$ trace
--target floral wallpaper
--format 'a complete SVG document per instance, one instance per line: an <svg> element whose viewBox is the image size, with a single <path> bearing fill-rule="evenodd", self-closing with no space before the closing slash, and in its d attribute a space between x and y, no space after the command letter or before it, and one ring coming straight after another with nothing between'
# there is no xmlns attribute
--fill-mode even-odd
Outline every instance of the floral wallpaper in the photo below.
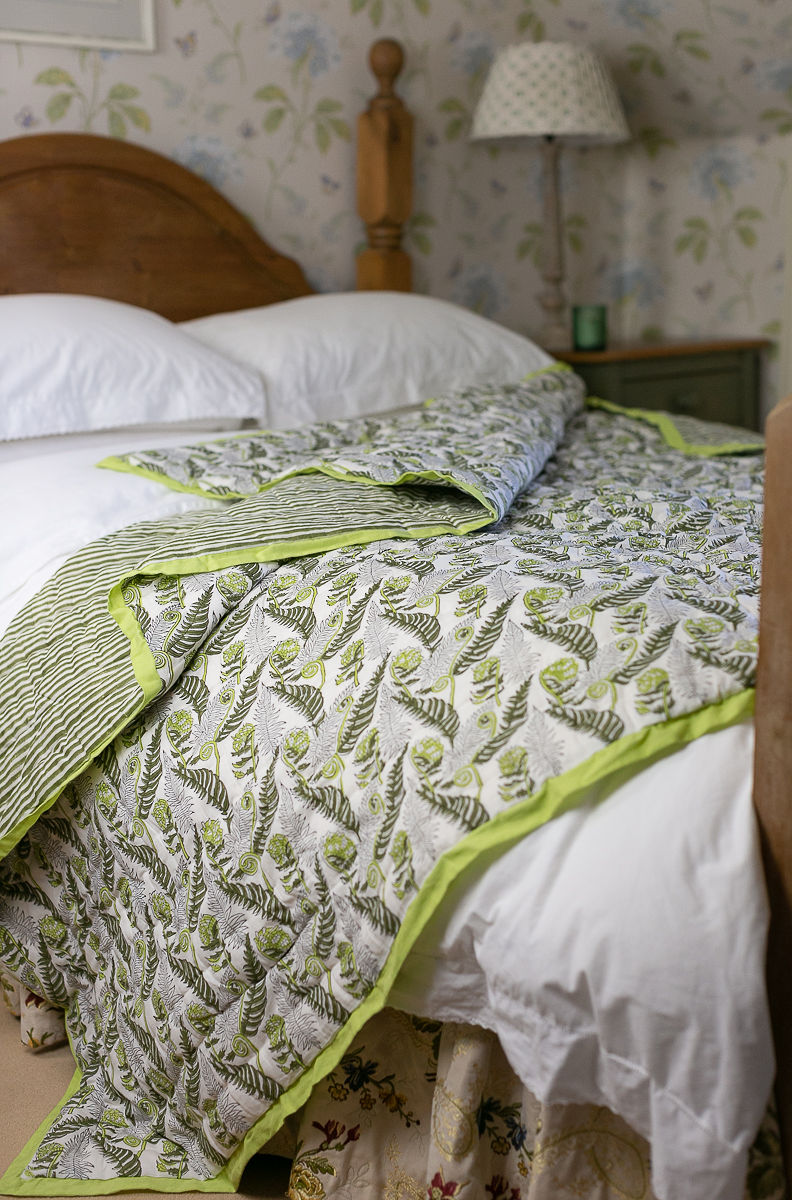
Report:
<svg viewBox="0 0 792 1200"><path fill-rule="evenodd" d="M780 335L792 134L792 13L786 0L324 0L157 0L157 50L154 54L117 53L18 43L1 45L0 137L56 129L87 130L140 141L198 171L229 196L279 249L296 256L319 291L354 287L354 254L362 239L355 209L354 121L375 87L366 63L369 44L378 36L398 36L408 53L399 89L415 116L416 166L415 209L407 234L417 290L449 298L529 334L540 324L541 173L539 149L532 143L494 144L468 141L472 112L496 50L516 40L549 38L590 43L609 62L623 98L633 138L624 146L562 152L562 191L569 302L607 302L612 337ZM775 399L772 364L766 402Z"/></svg>

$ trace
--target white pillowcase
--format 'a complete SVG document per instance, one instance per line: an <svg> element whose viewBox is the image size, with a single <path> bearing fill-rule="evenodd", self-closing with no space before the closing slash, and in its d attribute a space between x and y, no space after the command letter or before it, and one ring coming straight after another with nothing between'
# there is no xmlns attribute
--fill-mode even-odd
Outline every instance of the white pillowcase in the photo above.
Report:
<svg viewBox="0 0 792 1200"><path fill-rule="evenodd" d="M358 292L313 295L263 307L190 320L179 326L201 342L261 371L266 385L268 408L262 423L276 429L321 419L331 419L413 405L449 388L470 384L510 382L554 360L528 339L453 303L424 296L392 292Z"/></svg>
<svg viewBox="0 0 792 1200"><path fill-rule="evenodd" d="M81 295L27 294L0 296L0 439L14 439L149 424L157 425L210 420L214 429L236 428L244 418L260 419L267 406L261 375L199 344L168 320L145 309L105 299Z"/></svg>

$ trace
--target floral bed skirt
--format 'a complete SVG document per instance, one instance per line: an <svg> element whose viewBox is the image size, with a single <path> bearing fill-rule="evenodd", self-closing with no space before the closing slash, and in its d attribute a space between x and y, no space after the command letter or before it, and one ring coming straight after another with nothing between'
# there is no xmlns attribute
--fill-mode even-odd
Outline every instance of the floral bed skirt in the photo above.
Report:
<svg viewBox="0 0 792 1200"><path fill-rule="evenodd" d="M543 1105L524 1088L507 1063L495 1034L477 1027L424 1020L387 1008L366 1025L341 1063L313 1091L309 1100L264 1150L293 1159L287 1200L566 1200L655 1200L650 1183L649 1147L643 1138L607 1109L590 1105ZM65 1042L61 1011L0 974L5 1003L21 1021L21 1041L36 1052ZM780 1150L774 1115L769 1111L750 1154L745 1200L785 1200Z"/></svg>

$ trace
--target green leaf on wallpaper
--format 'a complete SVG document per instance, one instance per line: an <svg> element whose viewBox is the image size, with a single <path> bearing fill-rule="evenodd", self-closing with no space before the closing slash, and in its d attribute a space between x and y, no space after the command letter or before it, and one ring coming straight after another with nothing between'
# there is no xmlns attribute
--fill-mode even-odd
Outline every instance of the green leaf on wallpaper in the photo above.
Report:
<svg viewBox="0 0 792 1200"><path fill-rule="evenodd" d="M751 247L755 245L758 239L756 232L751 226L741 226L737 226L737 232L738 236L745 246Z"/></svg>
<svg viewBox="0 0 792 1200"><path fill-rule="evenodd" d="M277 107L270 110L264 119L263 126L266 131L271 133L276 131L280 125L287 111L284 107Z"/></svg>
<svg viewBox="0 0 792 1200"><path fill-rule="evenodd" d="M317 122L315 129L315 135L317 146L321 153L326 153L329 148L331 141L331 136L326 126L322 122Z"/></svg>
<svg viewBox="0 0 792 1200"><path fill-rule="evenodd" d="M772 108L763 111L760 115L763 120L777 121L776 134L785 134L792 133L792 112L787 110Z"/></svg>
<svg viewBox="0 0 792 1200"><path fill-rule="evenodd" d="M108 100L123 101L131 99L139 95L139 89L133 86L122 83L117 83L108 91Z"/></svg>
<svg viewBox="0 0 792 1200"><path fill-rule="evenodd" d="M758 220L763 218L763 213L755 207L746 206L739 209L734 215L736 221Z"/></svg>
<svg viewBox="0 0 792 1200"><path fill-rule="evenodd" d="M534 11L528 10L520 14L516 23L517 31L520 33L530 32L532 39L537 42L544 39L545 31L545 27L544 23Z"/></svg>
<svg viewBox="0 0 792 1200"><path fill-rule="evenodd" d="M329 123L336 135L344 140L351 141L351 131L349 125L343 120L339 118L331 117Z"/></svg>
<svg viewBox="0 0 792 1200"><path fill-rule="evenodd" d="M182 102L184 95L184 91L181 85L177 82L157 73L154 73L150 76L163 87L165 94L165 105L170 108L178 108Z"/></svg>
<svg viewBox="0 0 792 1200"><path fill-rule="evenodd" d="M51 97L47 103L45 111L50 121L54 122L62 118L68 110L72 100L74 98L72 93L63 93L58 93Z"/></svg>
<svg viewBox="0 0 792 1200"><path fill-rule="evenodd" d="M635 138L643 147L650 158L656 158L664 146L671 147L677 147L676 140L668 136L659 127L645 127L636 133Z"/></svg>
<svg viewBox="0 0 792 1200"><path fill-rule="evenodd" d="M370 11L370 18L375 27L379 26L382 20L384 8L382 0L372 0Z"/></svg>
<svg viewBox="0 0 792 1200"><path fill-rule="evenodd" d="M351 10L353 14L354 14L362 10L367 4L368 0L351 0Z"/></svg>
<svg viewBox="0 0 792 1200"><path fill-rule="evenodd" d="M455 117L446 124L445 129L445 136L447 141L452 141L458 138L464 129L466 122L465 118L461 117Z"/></svg>
<svg viewBox="0 0 792 1200"><path fill-rule="evenodd" d="M341 102L327 98L324 98L317 103L316 108L316 113L330 113L340 111L343 107Z"/></svg>
<svg viewBox="0 0 792 1200"><path fill-rule="evenodd" d="M580 214L571 214L566 219L564 223L567 241L571 249L578 253L582 252L583 246L583 240L581 234L587 225L587 221L585 217Z"/></svg>
<svg viewBox="0 0 792 1200"><path fill-rule="evenodd" d="M121 139L126 138L127 130L125 122L117 110L111 109L108 114L108 124L110 136Z"/></svg>
<svg viewBox="0 0 792 1200"><path fill-rule="evenodd" d="M238 54L233 51L224 51L214 56L206 68L206 74L214 82L225 82L228 77L228 73L227 69L230 63L238 61Z"/></svg>
<svg viewBox="0 0 792 1200"><path fill-rule="evenodd" d="M456 112L467 113L466 105L458 99L453 97L449 97L438 105L438 110L445 112Z"/></svg>
<svg viewBox="0 0 792 1200"><path fill-rule="evenodd" d="M37 75L34 81L37 84L42 84L52 86L63 85L76 88L77 84L71 75L66 71L60 68L52 67L43 71Z"/></svg>
<svg viewBox="0 0 792 1200"><path fill-rule="evenodd" d="M710 60L711 54L701 42L704 35L701 31L684 29L678 31L674 37L674 44L680 49L694 57L704 60Z"/></svg>
<svg viewBox="0 0 792 1200"><path fill-rule="evenodd" d="M523 230L527 236L517 244L517 258L522 259L526 257L530 257L532 262L538 264L539 255L541 247L542 226L536 222L531 222L524 225Z"/></svg>
<svg viewBox="0 0 792 1200"><path fill-rule="evenodd" d="M665 77L666 71L663 63L653 46L643 43L632 43L627 47L628 57L628 67L632 72L637 74L646 69L659 78Z"/></svg>
<svg viewBox="0 0 792 1200"><path fill-rule="evenodd" d="M266 85L256 90L253 97L260 100L269 101L279 100L284 102L288 102L288 97L284 90L276 85Z"/></svg>
<svg viewBox="0 0 792 1200"><path fill-rule="evenodd" d="M703 218L690 218L685 221L686 232L680 235L675 242L675 250L679 255L690 249L695 262L701 263L707 255L709 241L712 231L708 223Z"/></svg>
<svg viewBox="0 0 792 1200"><path fill-rule="evenodd" d="M147 112L138 106L126 105L122 105L122 111L130 122L136 127L147 131L151 131L151 121Z"/></svg>
<svg viewBox="0 0 792 1200"><path fill-rule="evenodd" d="M432 241L425 230L436 225L436 219L427 212L420 211L413 214L407 225L407 233L411 242L419 252L425 255L431 254L433 247Z"/></svg>
<svg viewBox="0 0 792 1200"><path fill-rule="evenodd" d="M413 0L415 8L424 16L428 16L430 12L430 0Z"/></svg>

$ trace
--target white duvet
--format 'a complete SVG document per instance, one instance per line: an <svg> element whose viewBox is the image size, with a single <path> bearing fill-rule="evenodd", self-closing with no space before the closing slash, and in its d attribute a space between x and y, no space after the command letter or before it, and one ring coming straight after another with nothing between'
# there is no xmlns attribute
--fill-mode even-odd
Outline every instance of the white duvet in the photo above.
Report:
<svg viewBox="0 0 792 1200"><path fill-rule="evenodd" d="M764 1111L774 1069L762 970L767 914L750 793L752 729L745 725L711 735L655 765L608 797L561 816L455 887L403 968L390 1002L424 1016L482 1024L497 1032L513 1067L528 1088L544 1101L604 1103L652 1142L653 1186L660 1200L738 1200L742 1195L746 1151ZM105 454L187 441L184 431L155 436L150 432L98 434L0 446L0 631L65 558L83 544L124 525L218 503L172 491L147 479L94 468Z"/></svg>

